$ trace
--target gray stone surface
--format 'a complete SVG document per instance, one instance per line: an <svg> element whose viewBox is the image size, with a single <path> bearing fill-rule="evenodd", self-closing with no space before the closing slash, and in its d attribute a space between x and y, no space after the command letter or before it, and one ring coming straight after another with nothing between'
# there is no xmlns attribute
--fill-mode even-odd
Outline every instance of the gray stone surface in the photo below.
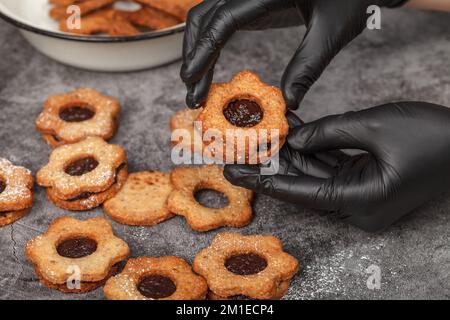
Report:
<svg viewBox="0 0 450 320"><path fill-rule="evenodd" d="M337 298L408 298L450 298L450 194L446 194L403 219L383 233L371 235L309 210L276 201L264 196L257 196L254 206L256 217L251 225L239 231L248 234L272 234L281 238L287 250L301 261L302 269L289 290L286 299ZM106 74L77 70L54 62L33 50L15 29L0 21L0 155L36 171L47 162L50 150L35 130L34 123L47 96L83 86L92 87L119 98L123 107L120 129L114 141L127 149L131 170L156 169L171 170L168 122L172 112L183 108L184 88L178 77L180 63L138 73ZM368 31L338 56L307 97L298 114L308 121L328 114L364 108L394 100L414 99L450 105L450 27L448 14L400 11L383 14L383 31ZM58 209L47 201L43 189L36 187L35 203L31 214L13 225L0 229L0 299L103 299L102 290L83 295L65 295L41 286L24 255L24 248L27 241L45 231L51 221L62 215L86 218L103 215L102 209L86 213L71 213ZM277 85L284 67L302 36L304 28L256 33L244 33L237 35L224 51L217 69L216 80L226 80L243 68L253 69L267 81ZM223 230L200 234L192 231L180 216L152 228L133 228L112 223L116 233L129 243L133 256L177 255L191 261L198 251L209 244L214 235ZM382 281L381 290L367 290L365 269L374 264L381 268Z"/></svg>

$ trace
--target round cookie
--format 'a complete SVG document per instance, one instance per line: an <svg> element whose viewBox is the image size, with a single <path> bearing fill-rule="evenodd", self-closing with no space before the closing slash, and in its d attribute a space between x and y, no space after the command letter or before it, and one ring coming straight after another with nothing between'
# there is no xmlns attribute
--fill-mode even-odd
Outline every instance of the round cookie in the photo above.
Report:
<svg viewBox="0 0 450 320"><path fill-rule="evenodd" d="M281 90L263 83L258 76L249 71L242 71L234 77L230 83L213 84L211 88L203 109L196 121L202 121L202 130L203 136L207 134L217 136L218 143L223 145L223 160L227 163L240 163L257 164L265 162L272 156L277 153L284 143L288 133L289 127L286 115L287 108Z"/></svg>
<svg viewBox="0 0 450 320"><path fill-rule="evenodd" d="M191 267L187 262L180 258L171 256L157 258L141 257L134 259L130 259L127 263L123 271L118 275L109 279L104 288L105 296L110 300L201 300L205 299L208 289L206 282L203 278L193 273Z"/></svg>
<svg viewBox="0 0 450 320"><path fill-rule="evenodd" d="M95 218L83 221L68 217L61 217L52 222L46 232L28 242L26 249L26 256L33 264L37 274L44 285L66 292L85 292L96 288L117 270L115 266L129 256L129 247L125 242L114 235L111 226L105 218ZM66 284L75 275L79 276L80 288L69 288ZM74 274L76 269L80 273Z"/></svg>
<svg viewBox="0 0 450 320"><path fill-rule="evenodd" d="M57 147L65 144L76 143L88 137L93 136L100 137L105 140L109 140L115 133L117 129L117 120L120 110L120 106L117 100L103 95L92 89L87 88L83 88L70 93L49 97L45 103L43 112L41 113L36 121L36 129L41 132L45 140L53 147Z"/></svg>
<svg viewBox="0 0 450 320"><path fill-rule="evenodd" d="M189 167L179 167L174 170L171 175L171 180L175 190L170 195L168 201L168 209L176 214L184 216L191 227L197 231L209 231L223 226L236 227L242 227L250 223L252 216L251 202L253 198L253 192L249 190L232 185L227 181L223 175L223 168L215 165L207 165L209 166ZM228 199L228 205L222 208L208 208L203 206L196 200L195 195L198 191L207 189L214 190L224 194Z"/></svg>
<svg viewBox="0 0 450 320"><path fill-rule="evenodd" d="M245 236L235 233L221 233L215 237L210 247L202 250L195 258L193 265L194 270L205 278L212 293L211 297L228 299L243 298L263 300L280 299L286 292L293 277L299 269L299 263L294 257L284 252L280 240L271 236Z"/></svg>
<svg viewBox="0 0 450 320"><path fill-rule="evenodd" d="M172 190L172 185L170 179L170 174L157 171L144 171L130 174L124 186L116 196L104 203L104 209L109 216L114 220L123 224L141 226L151 226L172 218L173 214L167 209L167 200Z"/></svg>

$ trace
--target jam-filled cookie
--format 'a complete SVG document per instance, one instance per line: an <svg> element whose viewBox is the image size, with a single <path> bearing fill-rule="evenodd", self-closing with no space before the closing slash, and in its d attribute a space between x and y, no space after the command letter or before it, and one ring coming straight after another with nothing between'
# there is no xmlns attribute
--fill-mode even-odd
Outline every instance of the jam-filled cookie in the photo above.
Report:
<svg viewBox="0 0 450 320"><path fill-rule="evenodd" d="M245 236L235 233L221 233L215 237L210 247L203 250L195 257L193 267L196 272L206 278L211 291L210 298L215 299L251 299L266 300L281 299L289 287L291 280L300 267L297 259L283 251L282 245L279 239L271 236Z"/></svg>
<svg viewBox="0 0 450 320"><path fill-rule="evenodd" d="M208 133L218 136L216 140L223 144L223 160L227 163L248 163L252 164L263 163L279 151L280 147L284 144L289 128L287 119L285 115L287 108L281 90L263 83L256 75L249 71L243 71L236 75L230 83L213 84L206 101L203 110L196 120L202 122L203 137Z"/></svg>
<svg viewBox="0 0 450 320"><path fill-rule="evenodd" d="M173 217L173 215L167 207L167 200L173 188L170 179L170 174L157 171L144 171L130 174L125 184L119 193L114 197L104 203L104 208L108 215L114 220L120 223L130 225L142 225L149 226L157 224Z"/></svg>
<svg viewBox="0 0 450 320"><path fill-rule="evenodd" d="M206 282L201 276L194 274L190 266L187 262L180 258L171 256L157 258L141 257L134 259L130 259L127 263L123 271L118 275L109 279L104 288L104 292L106 297L111 300L201 300L205 299L208 289Z"/></svg>
<svg viewBox="0 0 450 320"><path fill-rule="evenodd" d="M49 199L56 205L64 209L76 211L85 211L96 207L100 205L117 194L127 179L128 174L126 162L126 152L119 146L106 143L103 139L96 137L90 137L85 140L74 144L62 146L56 149L51 153L49 163L40 170L37 175L37 181L40 186L47 187L47 194Z"/></svg>
<svg viewBox="0 0 450 320"><path fill-rule="evenodd" d="M79 220L69 217L61 217L52 222L46 232L28 242L26 249L26 256L33 264L36 272L42 283L48 287L68 293L82 293L91 291L103 285L107 279L119 271L118 264L129 256L130 251L127 244L113 234L113 229L106 219L99 217L84 221Z"/></svg>
<svg viewBox="0 0 450 320"><path fill-rule="evenodd" d="M168 206L169 210L177 214L185 217L189 225L196 231L207 231L225 226L234 227L242 227L250 223L252 216L252 211L251 202L253 198L253 192L240 187L234 186L227 181L223 175L223 168L215 165L206 165L208 166L190 167L179 167L174 170L171 175L171 180L175 190L169 195ZM221 193L226 196L228 204L221 208L208 208L199 203L196 198L196 194L203 190L212 190Z"/></svg>
<svg viewBox="0 0 450 320"><path fill-rule="evenodd" d="M33 202L33 186L34 180L32 174L28 169L14 165L9 161L0 157L0 227L3 226L8 225L20 219L27 214Z"/></svg>
<svg viewBox="0 0 450 320"><path fill-rule="evenodd" d="M49 97L44 106L44 110L39 116L36 122L36 127L42 134L44 138L53 148L64 144L75 143L80 141L90 136L97 136L107 140L112 138L117 128L117 120L120 110L120 106L117 100L113 98L105 96L92 89L85 88L65 94Z"/></svg>

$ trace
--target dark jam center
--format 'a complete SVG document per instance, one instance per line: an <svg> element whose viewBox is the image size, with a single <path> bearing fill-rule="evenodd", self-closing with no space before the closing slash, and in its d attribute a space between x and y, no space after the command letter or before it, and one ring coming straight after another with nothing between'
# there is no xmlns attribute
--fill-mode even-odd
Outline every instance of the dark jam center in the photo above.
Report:
<svg viewBox="0 0 450 320"><path fill-rule="evenodd" d="M203 206L207 208L219 209L228 206L229 202L229 201L226 195L218 191L210 189L201 189L196 192L194 196L197 202L201 204Z"/></svg>
<svg viewBox="0 0 450 320"><path fill-rule="evenodd" d="M228 258L225 262L225 266L229 271L238 275L251 275L256 274L264 270L267 266L267 261L262 257L256 254L252 253L242 254L234 255Z"/></svg>
<svg viewBox="0 0 450 320"><path fill-rule="evenodd" d="M233 101L224 109L223 113L225 117L229 122L235 126L240 127L246 128L255 126L262 121L263 116L263 112L260 106L256 103L252 101L243 99Z"/></svg>
<svg viewBox="0 0 450 320"><path fill-rule="evenodd" d="M5 181L3 181L0 177L0 194L6 189L6 185Z"/></svg>
<svg viewBox="0 0 450 320"><path fill-rule="evenodd" d="M60 256L68 258L80 258L88 256L95 252L97 249L97 242L89 238L83 237L78 238L74 238L66 240L60 243L57 247L57 251Z"/></svg>
<svg viewBox="0 0 450 320"><path fill-rule="evenodd" d="M173 281L169 278L164 276L156 275L151 275L145 277L139 282L138 287L139 292L144 296L151 299L159 299L166 298L172 295L176 290L176 286Z"/></svg>
<svg viewBox="0 0 450 320"><path fill-rule="evenodd" d="M70 163L65 169L66 173L72 176L80 176L90 172L94 170L99 164L97 160L95 158L91 157L87 157L85 158L79 159Z"/></svg>
<svg viewBox="0 0 450 320"><path fill-rule="evenodd" d="M82 122L90 119L94 117L95 113L94 111L93 111L89 108L85 106L73 106L65 108L61 110L59 115L62 120L68 122Z"/></svg>

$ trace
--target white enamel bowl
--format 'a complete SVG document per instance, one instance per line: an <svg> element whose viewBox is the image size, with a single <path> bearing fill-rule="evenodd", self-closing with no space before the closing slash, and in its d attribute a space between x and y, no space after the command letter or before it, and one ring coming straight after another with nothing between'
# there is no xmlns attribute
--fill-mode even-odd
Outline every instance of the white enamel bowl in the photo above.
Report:
<svg viewBox="0 0 450 320"><path fill-rule="evenodd" d="M185 24L181 24L168 29L127 37L89 36L81 36L64 33L58 30L58 24L49 17L50 6L47 0L0 0L0 17L17 27L26 39L39 51L55 60L68 65L89 70L112 72L135 71L158 66L172 62L180 58L182 51L182 42Z"/></svg>

